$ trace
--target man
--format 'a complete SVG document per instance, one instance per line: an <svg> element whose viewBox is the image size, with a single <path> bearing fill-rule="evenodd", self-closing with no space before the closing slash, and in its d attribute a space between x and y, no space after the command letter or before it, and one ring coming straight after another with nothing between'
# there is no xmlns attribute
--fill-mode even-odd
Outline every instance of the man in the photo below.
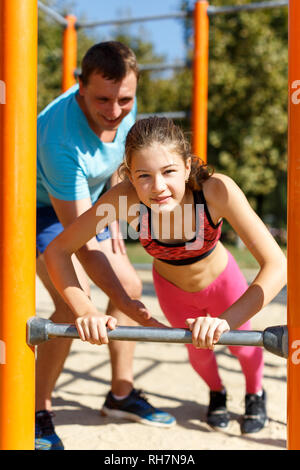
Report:
<svg viewBox="0 0 300 470"><path fill-rule="evenodd" d="M79 83L48 105L38 118L37 203L37 273L53 300L56 309L51 318L56 323L74 323L74 316L70 308L57 293L49 278L43 258L43 253L48 244L71 222L94 204L110 179L112 185L117 182L116 171L123 158L125 138L135 119L136 111L136 101L135 97L138 78L138 71L135 55L129 48L118 42L111 41L98 44L89 49L82 61L82 70ZM73 262L83 290L89 295L89 287L86 273L110 298L106 313L117 318L118 325L135 325L131 308L124 298L138 299L141 294L141 283L127 256L122 240L118 235L118 225L105 230L92 240L74 257ZM133 361L135 342L110 342L109 347L112 372L111 390L107 395L102 411L104 415L123 417L150 424L168 427L175 423L175 419L170 415L152 407L140 393L133 388ZM52 420L51 395L71 346L71 339L55 339L38 346L36 390L36 449L63 449L63 444L55 432ZM114 286L120 282L126 294L115 299ZM138 312L134 319L139 320Z"/></svg>

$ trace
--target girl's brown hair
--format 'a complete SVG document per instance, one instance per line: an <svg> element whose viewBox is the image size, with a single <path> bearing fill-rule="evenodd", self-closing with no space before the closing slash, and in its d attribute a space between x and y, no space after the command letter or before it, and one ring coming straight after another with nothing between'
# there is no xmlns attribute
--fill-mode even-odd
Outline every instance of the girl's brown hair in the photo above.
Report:
<svg viewBox="0 0 300 470"><path fill-rule="evenodd" d="M125 155L123 163L119 169L120 176L126 177L130 169L132 156L134 152L153 145L154 143L163 145L168 147L183 158L184 162L191 157L191 170L187 185L193 190L200 190L202 187L202 183L212 175L213 170L209 170L207 165L198 157L191 153L191 147L182 130L179 126L175 125L173 121L164 117L153 116L145 119L138 120L130 130L127 136L125 146Z"/></svg>

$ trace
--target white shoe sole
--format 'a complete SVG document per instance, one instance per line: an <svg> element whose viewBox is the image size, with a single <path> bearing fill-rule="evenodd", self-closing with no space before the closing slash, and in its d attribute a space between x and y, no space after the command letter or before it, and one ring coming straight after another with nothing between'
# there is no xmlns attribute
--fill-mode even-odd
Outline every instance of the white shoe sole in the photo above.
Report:
<svg viewBox="0 0 300 470"><path fill-rule="evenodd" d="M147 425L157 427L171 428L172 427L176 424L176 420L175 420L171 423L163 423L152 421L142 418L135 414L119 410L111 409L104 406L100 411L101 415L115 418L126 419L137 422Z"/></svg>

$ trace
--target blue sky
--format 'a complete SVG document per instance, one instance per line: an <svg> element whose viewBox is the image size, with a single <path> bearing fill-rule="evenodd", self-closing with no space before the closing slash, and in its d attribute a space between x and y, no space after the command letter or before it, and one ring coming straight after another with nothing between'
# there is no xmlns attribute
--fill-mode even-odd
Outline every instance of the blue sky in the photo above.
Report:
<svg viewBox="0 0 300 470"><path fill-rule="evenodd" d="M71 13L79 17L84 14L84 20L94 21L98 20L101 21L119 18L136 17L164 14L178 12L180 0L73 0L73 7ZM166 58L166 62L173 62L177 60L181 61L185 59L185 51L183 39L183 30L179 19L175 19L164 20L147 22L131 25L129 31L133 33L140 33L148 41L153 42L155 53L164 55ZM97 28L92 28L90 31L100 40L109 40L111 37L112 26Z"/></svg>

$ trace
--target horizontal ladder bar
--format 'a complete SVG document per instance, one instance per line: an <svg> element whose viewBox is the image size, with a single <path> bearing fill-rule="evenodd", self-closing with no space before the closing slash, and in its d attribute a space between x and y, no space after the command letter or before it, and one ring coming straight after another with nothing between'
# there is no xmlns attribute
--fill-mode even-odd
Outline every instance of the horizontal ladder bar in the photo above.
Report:
<svg viewBox="0 0 300 470"><path fill-rule="evenodd" d="M251 3L243 5L223 6L217 7L209 6L206 13L210 16L221 14L226 14L237 13L243 11L254 11L262 9L272 9L274 8L288 6L288 0L281 0L277 1L270 1L255 3Z"/></svg>
<svg viewBox="0 0 300 470"><path fill-rule="evenodd" d="M288 357L287 329L284 325L275 327L270 327L263 331L232 330L223 334L217 344L222 345L257 346L265 347L269 351L282 357ZM113 340L157 342L192 344L192 333L188 329L172 328L130 327L119 326L112 330L108 330L108 339ZM58 337L79 339L79 335L75 325L65 324L57 324L45 319L37 317L32 317L27 324L27 341L29 345L37 345L49 339Z"/></svg>
<svg viewBox="0 0 300 470"><path fill-rule="evenodd" d="M144 119L153 116L160 117L164 117L170 119L187 119L190 117L190 113L185 111L170 111L168 112L160 112L146 113L142 113L137 115L137 119Z"/></svg>
<svg viewBox="0 0 300 470"><path fill-rule="evenodd" d="M66 26L68 25L68 21L61 15L50 8L39 1L38 2L38 8L49 16L54 19L59 23L64 26Z"/></svg>
<svg viewBox="0 0 300 470"><path fill-rule="evenodd" d="M174 13L159 15L146 16L133 18L127 18L116 20L117 19L100 21L88 22L77 22L75 26L82 28L88 28L104 26L115 25L119 25L137 23L149 21L165 20L172 19L184 18L188 16L190 12L176 12Z"/></svg>

